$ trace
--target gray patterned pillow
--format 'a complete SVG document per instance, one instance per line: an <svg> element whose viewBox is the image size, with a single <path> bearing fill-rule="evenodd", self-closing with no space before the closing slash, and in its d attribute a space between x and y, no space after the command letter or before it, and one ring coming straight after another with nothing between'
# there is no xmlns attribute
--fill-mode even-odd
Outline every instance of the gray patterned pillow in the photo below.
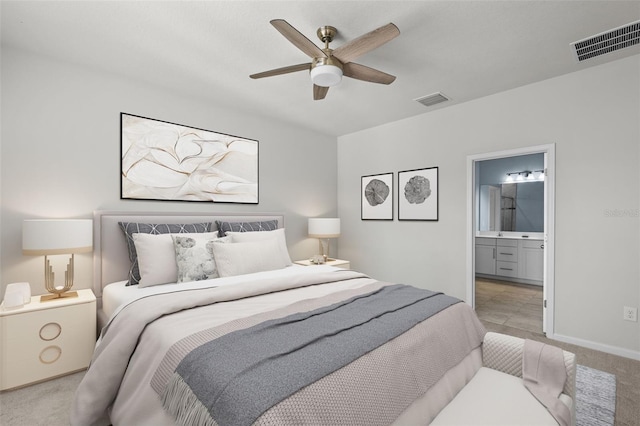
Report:
<svg viewBox="0 0 640 426"><path fill-rule="evenodd" d="M226 232L243 232L266 231L272 231L278 228L278 220L270 220L268 221L242 222L232 222L216 221L218 232L219 237L223 237L226 236Z"/></svg>
<svg viewBox="0 0 640 426"><path fill-rule="evenodd" d="M218 269L214 257L213 244L219 245L227 241L229 238L203 237L172 235L175 251L175 257L178 271L177 278L177 283L192 281L206 280L219 277Z"/></svg>
<svg viewBox="0 0 640 426"><path fill-rule="evenodd" d="M127 285L137 285L140 280L140 275L136 249L132 236L135 233L157 234L201 233L210 232L212 223L175 224L161 224L143 223L119 222L119 226L124 232L128 249L129 258L131 263Z"/></svg>

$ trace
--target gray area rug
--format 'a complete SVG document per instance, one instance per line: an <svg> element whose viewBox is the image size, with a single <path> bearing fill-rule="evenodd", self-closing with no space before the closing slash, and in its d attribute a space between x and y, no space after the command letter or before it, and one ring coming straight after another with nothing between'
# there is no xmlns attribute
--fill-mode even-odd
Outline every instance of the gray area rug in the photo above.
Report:
<svg viewBox="0 0 640 426"><path fill-rule="evenodd" d="M588 367L577 364L576 379L576 422L577 426L602 426L614 424L616 397L616 380L615 375Z"/></svg>

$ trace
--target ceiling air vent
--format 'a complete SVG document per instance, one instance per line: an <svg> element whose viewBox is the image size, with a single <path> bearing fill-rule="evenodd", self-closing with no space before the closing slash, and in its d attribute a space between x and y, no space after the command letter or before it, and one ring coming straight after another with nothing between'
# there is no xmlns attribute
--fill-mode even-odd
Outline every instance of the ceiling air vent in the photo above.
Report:
<svg viewBox="0 0 640 426"><path fill-rule="evenodd" d="M635 45L640 43L640 20L605 32L571 43L575 57L579 61L583 61L590 58L598 56L621 49Z"/></svg>
<svg viewBox="0 0 640 426"><path fill-rule="evenodd" d="M450 100L446 96L439 92L432 94L421 97L414 99L416 101L427 107L428 107Z"/></svg>

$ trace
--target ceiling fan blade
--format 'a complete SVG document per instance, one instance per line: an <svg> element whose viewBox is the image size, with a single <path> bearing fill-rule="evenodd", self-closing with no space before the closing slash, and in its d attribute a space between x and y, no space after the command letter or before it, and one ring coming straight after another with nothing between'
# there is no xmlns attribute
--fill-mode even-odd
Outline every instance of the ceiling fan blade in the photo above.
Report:
<svg viewBox="0 0 640 426"><path fill-rule="evenodd" d="M311 58L320 57L326 57L326 54L321 49L296 29L283 19L274 19L269 22L286 38L299 49Z"/></svg>
<svg viewBox="0 0 640 426"><path fill-rule="evenodd" d="M310 70L311 66L311 63L306 63L302 64L294 65L275 69L263 72L250 75L250 78L255 79L274 76L284 74L300 71L306 70Z"/></svg>
<svg viewBox="0 0 640 426"><path fill-rule="evenodd" d="M397 78L394 76L383 72L366 66L351 62L343 65L343 74L349 77L364 81L382 84L390 84Z"/></svg>
<svg viewBox="0 0 640 426"><path fill-rule="evenodd" d="M313 94L314 100L320 100L324 99L330 87L326 87L314 85L313 88Z"/></svg>
<svg viewBox="0 0 640 426"><path fill-rule="evenodd" d="M388 24L361 36L337 48L333 52L333 56L339 59L344 64L350 62L360 56L386 43L399 35L401 31L392 23Z"/></svg>

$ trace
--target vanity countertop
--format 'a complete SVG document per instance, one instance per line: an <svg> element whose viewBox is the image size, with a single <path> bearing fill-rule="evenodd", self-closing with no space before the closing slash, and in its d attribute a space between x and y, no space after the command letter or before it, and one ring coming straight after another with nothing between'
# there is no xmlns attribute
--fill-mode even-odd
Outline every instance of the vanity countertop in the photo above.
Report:
<svg viewBox="0 0 640 426"><path fill-rule="evenodd" d="M494 231L480 231L476 233L476 237L504 239L533 240L544 241L544 233L534 232L529 233L517 232L503 232L499 233Z"/></svg>

